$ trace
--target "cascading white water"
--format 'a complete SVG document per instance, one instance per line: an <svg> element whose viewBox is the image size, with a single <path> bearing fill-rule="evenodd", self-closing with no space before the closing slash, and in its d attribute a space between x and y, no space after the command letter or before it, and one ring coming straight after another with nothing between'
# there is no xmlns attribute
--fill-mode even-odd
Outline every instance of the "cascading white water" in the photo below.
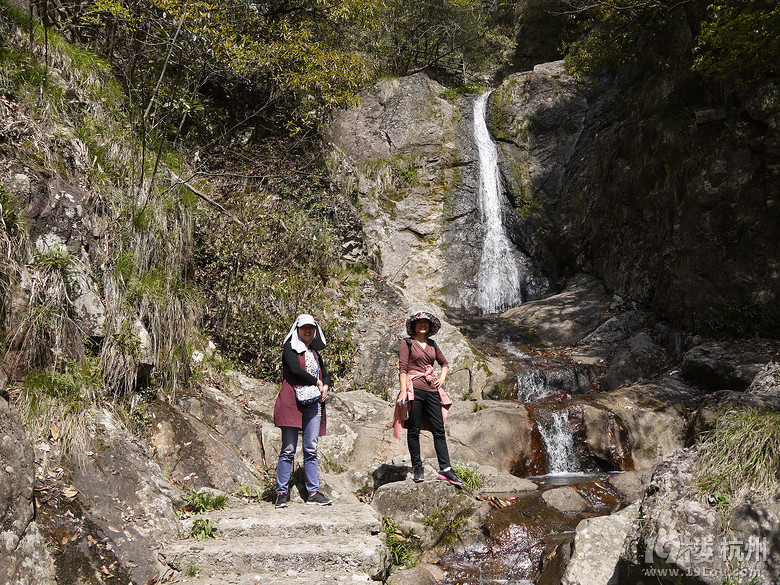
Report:
<svg viewBox="0 0 780 585"><path fill-rule="evenodd" d="M478 150L480 173L480 207L485 233L481 259L477 277L478 294L477 304L482 313L497 313L522 303L521 284L516 251L506 234L502 220L501 197L501 186L499 173L497 148L491 137L485 120L486 106L490 91L478 96L474 106L474 135Z"/></svg>
<svg viewBox="0 0 780 585"><path fill-rule="evenodd" d="M540 433L547 457L548 473L552 475L574 473L580 472L582 468L579 455L574 444L574 437L568 428L569 422L569 414L567 410L551 411L551 420L549 424L539 424Z"/></svg>
<svg viewBox="0 0 780 585"><path fill-rule="evenodd" d="M557 390L551 386L548 382L547 376L542 372L538 370L533 370L529 372L524 372L516 375L517 393L517 400L523 403L531 403L554 394Z"/></svg>

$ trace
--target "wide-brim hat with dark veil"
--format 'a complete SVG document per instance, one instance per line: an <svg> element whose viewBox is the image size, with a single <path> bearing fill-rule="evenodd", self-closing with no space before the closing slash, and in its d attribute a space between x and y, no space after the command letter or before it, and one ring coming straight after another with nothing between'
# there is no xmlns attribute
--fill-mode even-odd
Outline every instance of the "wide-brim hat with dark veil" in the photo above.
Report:
<svg viewBox="0 0 780 585"><path fill-rule="evenodd" d="M406 329L409 336L414 338L415 334L415 322L421 319L428 320L431 324L430 330L428 333L428 337L435 335L440 330L441 326L440 320L432 314L426 311L418 311L408 318L406 322Z"/></svg>

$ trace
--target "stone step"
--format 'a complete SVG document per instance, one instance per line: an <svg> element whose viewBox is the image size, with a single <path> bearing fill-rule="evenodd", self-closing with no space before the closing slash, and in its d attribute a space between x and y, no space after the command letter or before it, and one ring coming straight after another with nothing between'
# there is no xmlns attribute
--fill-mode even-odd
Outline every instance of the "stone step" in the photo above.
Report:
<svg viewBox="0 0 780 585"><path fill-rule="evenodd" d="M351 534L378 534L381 530L381 521L379 515L370 506L363 504L342 504L323 507L292 503L286 508L275 509L272 504L263 503L253 506L210 511L205 514L183 519L181 523L183 534L189 534L194 521L199 518L208 519L215 528L218 538L232 538L246 536L268 536L273 535L303 537L312 535Z"/></svg>
<svg viewBox="0 0 780 585"><path fill-rule="evenodd" d="M210 576L201 576L197 574L193 577L181 574L166 582L167 585L338 585L343 584L348 585L372 584L376 585L376 581L372 579L368 574L315 571L300 573L292 571L267 571L241 575L235 574L226 574Z"/></svg>
<svg viewBox="0 0 780 585"><path fill-rule="evenodd" d="M297 573L308 572L315 567L321 571L348 574L367 574L372 577L381 577L388 566L388 552L384 542L384 535L334 534L300 537L269 533L266 537L238 537L227 539L181 540L166 546L162 553L166 564L175 570L185 573L196 571L199 576L215 576L233 574L251 574L276 570L283 574L290 571Z"/></svg>

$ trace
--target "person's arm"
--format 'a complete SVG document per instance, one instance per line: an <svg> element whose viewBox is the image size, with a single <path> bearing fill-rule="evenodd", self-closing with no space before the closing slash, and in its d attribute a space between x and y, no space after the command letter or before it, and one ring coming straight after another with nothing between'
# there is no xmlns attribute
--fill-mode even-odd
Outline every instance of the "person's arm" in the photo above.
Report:
<svg viewBox="0 0 780 585"><path fill-rule="evenodd" d="M320 369L322 374L322 381L318 380L318 384L321 393L321 397L320 401L323 402L326 400L327 396L330 386L330 377L325 367L321 357L317 354L319 362Z"/></svg>
<svg viewBox="0 0 780 585"><path fill-rule="evenodd" d="M448 363L442 352L436 343L436 360L441 367L440 375L438 377L438 382L440 387L444 386L449 370Z"/></svg>
<svg viewBox="0 0 780 585"><path fill-rule="evenodd" d="M407 380L408 364L410 357L410 349L404 339L402 340L399 350L399 380L400 390L396 402L400 404L404 403L407 399Z"/></svg>
<svg viewBox="0 0 780 585"><path fill-rule="evenodd" d="M318 379L313 376L300 366L298 359L298 355L292 348L290 342L287 342L284 347L283 352L283 363L293 377L295 379L307 385L318 385Z"/></svg>
<svg viewBox="0 0 780 585"><path fill-rule="evenodd" d="M404 371L399 374L399 380L400 388L398 396L396 402L399 404L404 404L407 400L407 375Z"/></svg>
<svg viewBox="0 0 780 585"><path fill-rule="evenodd" d="M439 374L438 381L439 387L444 387L445 382L448 374L449 369L447 365L441 368L440 376Z"/></svg>

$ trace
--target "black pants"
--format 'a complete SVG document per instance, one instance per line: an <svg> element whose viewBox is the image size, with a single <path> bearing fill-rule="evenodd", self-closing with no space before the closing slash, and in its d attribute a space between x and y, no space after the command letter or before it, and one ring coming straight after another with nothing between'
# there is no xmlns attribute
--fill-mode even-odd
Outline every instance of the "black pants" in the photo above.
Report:
<svg viewBox="0 0 780 585"><path fill-rule="evenodd" d="M407 442L413 467L421 466L422 462L420 454L420 431L423 416L427 419L433 436L434 444L440 470L450 467L450 463L445 433L441 402L439 393L415 389L414 395L415 399L410 402L410 409L407 424Z"/></svg>

